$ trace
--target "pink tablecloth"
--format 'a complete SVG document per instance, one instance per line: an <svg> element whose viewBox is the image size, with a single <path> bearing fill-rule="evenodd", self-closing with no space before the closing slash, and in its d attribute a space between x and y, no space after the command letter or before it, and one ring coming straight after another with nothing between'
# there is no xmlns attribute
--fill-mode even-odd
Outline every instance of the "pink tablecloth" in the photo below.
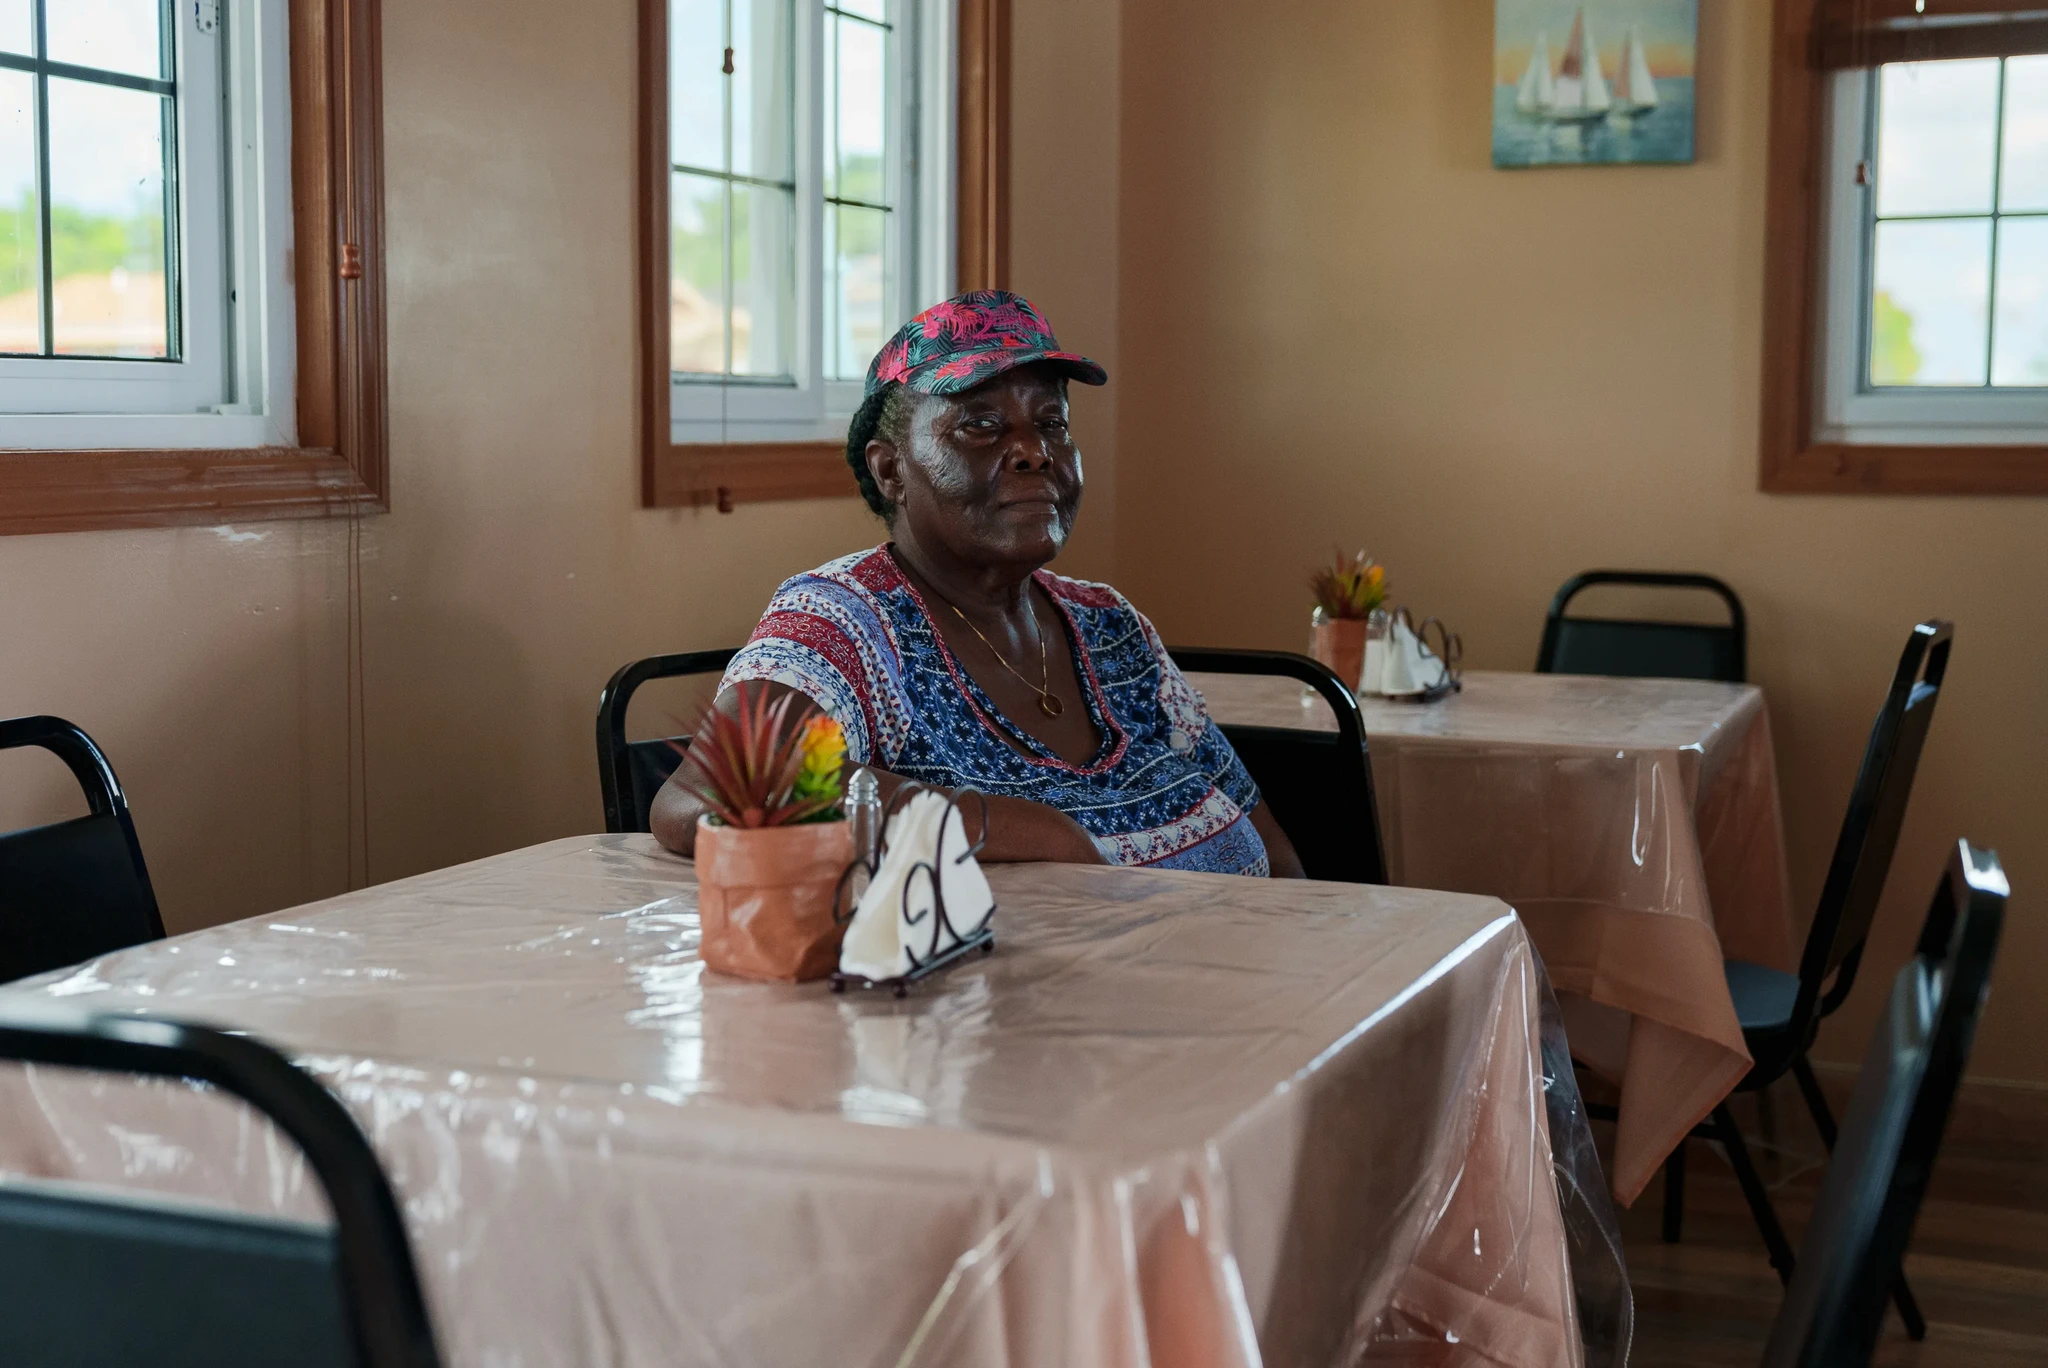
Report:
<svg viewBox="0 0 2048 1368"><path fill-rule="evenodd" d="M0 995L0 1007L42 999L225 1023L279 1042L337 1090L370 1134L400 1193L450 1361L502 1365L1321 1365L1366 1362L1571 1366L1581 1358L1536 1062L1533 958L1521 926L1499 901L1449 894L1069 866L994 868L1000 948L915 989L907 1000L729 981L701 968L692 868L636 836L555 843L120 954ZM188 1088L0 1069L0 1171L121 1183L298 1216L319 1211L298 1158L236 1106Z"/></svg>
<svg viewBox="0 0 2048 1368"><path fill-rule="evenodd" d="M1731 1090L1750 1064L1722 970L1724 956L1792 969L1792 933L1776 775L1765 699L1753 686L1701 682L1473 672L1462 693L1430 705L1368 699L1362 703L1391 878L1399 884L1489 894L1514 905L1529 928L1562 999L1575 1056L1620 1088L1620 1113L1612 1184L1618 1199L1632 1202L1683 1136ZM1204 675L1194 678L1220 721L1333 730L1329 709L1290 680Z"/></svg>

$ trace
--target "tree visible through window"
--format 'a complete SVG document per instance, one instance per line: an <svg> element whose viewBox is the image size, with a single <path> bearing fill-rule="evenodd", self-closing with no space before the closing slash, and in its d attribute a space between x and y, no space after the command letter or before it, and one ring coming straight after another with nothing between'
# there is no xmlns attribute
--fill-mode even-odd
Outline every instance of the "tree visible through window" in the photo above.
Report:
<svg viewBox="0 0 2048 1368"><path fill-rule="evenodd" d="M177 359L181 345L175 272L175 149L177 92L168 0L5 0L0 5L0 354Z"/></svg>
<svg viewBox="0 0 2048 1368"><path fill-rule="evenodd" d="M1865 162L1874 185L1867 199L1867 382L1870 387L2005 389L2048 386L2048 55L1887 64L1875 73L1874 156Z"/></svg>

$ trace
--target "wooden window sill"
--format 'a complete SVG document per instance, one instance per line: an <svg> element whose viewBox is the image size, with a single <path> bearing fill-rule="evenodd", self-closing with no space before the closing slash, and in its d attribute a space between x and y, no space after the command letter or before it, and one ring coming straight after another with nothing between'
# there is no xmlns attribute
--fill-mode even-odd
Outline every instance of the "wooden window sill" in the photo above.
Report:
<svg viewBox="0 0 2048 1368"><path fill-rule="evenodd" d="M1780 493L2048 495L2048 446L1891 446L1813 442L1779 454L1768 450L1760 484L1763 491Z"/></svg>
<svg viewBox="0 0 2048 1368"><path fill-rule="evenodd" d="M384 499L362 481L354 464L333 449L265 448L226 450L0 451L0 536L330 516L386 511Z"/></svg>
<svg viewBox="0 0 2048 1368"><path fill-rule="evenodd" d="M843 443L817 442L676 445L660 446L645 467L644 503L649 507L712 506L729 513L738 502L849 497L858 497L858 487L845 459Z"/></svg>

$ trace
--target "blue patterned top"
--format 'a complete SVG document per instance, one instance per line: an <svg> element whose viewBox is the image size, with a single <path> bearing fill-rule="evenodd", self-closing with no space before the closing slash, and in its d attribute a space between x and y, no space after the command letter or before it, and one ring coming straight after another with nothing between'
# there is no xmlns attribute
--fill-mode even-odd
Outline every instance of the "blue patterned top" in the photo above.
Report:
<svg viewBox="0 0 2048 1368"><path fill-rule="evenodd" d="M724 687L746 680L778 681L807 696L843 725L850 758L916 781L1044 802L1071 815L1115 863L1264 876L1270 871L1265 844L1249 819L1260 793L1198 694L1170 659L1151 623L1113 588L1038 571L1036 579L1063 616L1101 746L1086 765L1069 764L1018 727L1000 728L1000 711L959 665L935 629L923 601L884 547L841 558L784 583L725 676ZM1026 756L1004 739L1004 730L1030 749Z"/></svg>

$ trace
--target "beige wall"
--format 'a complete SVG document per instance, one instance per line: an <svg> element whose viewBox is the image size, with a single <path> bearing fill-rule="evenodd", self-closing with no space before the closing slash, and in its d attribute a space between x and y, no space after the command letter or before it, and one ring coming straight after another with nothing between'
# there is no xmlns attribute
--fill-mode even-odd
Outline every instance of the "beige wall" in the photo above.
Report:
<svg viewBox="0 0 2048 1368"><path fill-rule="evenodd" d="M2032 919L2048 869L2048 625L2041 610L2048 504L2039 500L1773 497L1755 490L1769 6L1758 0L1705 0L1697 166L1496 172L1488 164L1491 5L1485 0L1384 0L1244 6L1223 0L1125 0L1118 565L1124 587L1178 640L1299 647L1306 629L1302 575L1322 547L1364 544L1391 565L1398 597L1459 625L1473 666L1528 669L1548 596L1569 573L1598 565L1707 569L1731 580L1751 610L1752 668L1775 712L1796 895L1810 909L1871 716L1912 621L1942 613L1959 620L1954 663L1921 772L1870 972L1887 975L1903 957L1948 841L1963 834L2001 850L2020 893L1976 1066L1981 1074L2048 1081L2048 1018L2029 989L2048 962L2048 928ZM1880 988L1871 980L1824 1045L1838 1059L1858 1056Z"/></svg>
<svg viewBox="0 0 2048 1368"><path fill-rule="evenodd" d="M394 512L361 525L370 871L377 881L601 825L591 734L597 692L614 667L641 654L738 642L782 577L881 537L857 499L747 507L732 514L637 509L633 421L633 0L589 0L569 23L545 0L446 0L384 7ZM340 890L346 878L346 610L349 528L337 523L285 523L245 527L0 538L0 716L49 710L72 717L103 742L128 788L167 921L175 931L272 910ZM1032 0L1018 21L1017 98L1027 112L1052 99L1089 109L1109 130L1076 170L1062 156L1067 133L1027 115L1017 125L1017 271L1074 343L1114 362L1115 14L1083 0ZM64 813L77 802L67 774L42 757L0 756L0 830ZM1090 394L1091 520L1072 558L1086 572L1109 572L1114 407Z"/></svg>
<svg viewBox="0 0 2048 1368"><path fill-rule="evenodd" d="M1063 344L1104 364L1112 379L1107 387L1072 386L1072 423L1083 452L1086 483L1083 508L1072 543L1056 567L1064 574L1104 580L1116 579L1118 396L1122 390L1118 341L1119 64L1122 0L1018 0L1013 8L1012 237L1011 285L1045 311Z"/></svg>

